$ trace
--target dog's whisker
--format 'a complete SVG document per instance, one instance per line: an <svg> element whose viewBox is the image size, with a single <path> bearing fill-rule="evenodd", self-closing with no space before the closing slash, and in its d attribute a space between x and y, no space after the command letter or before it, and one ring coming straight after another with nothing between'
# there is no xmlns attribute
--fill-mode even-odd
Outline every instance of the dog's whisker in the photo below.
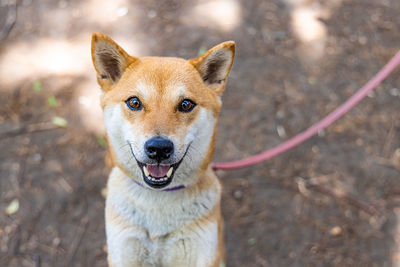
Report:
<svg viewBox="0 0 400 267"><path fill-rule="evenodd" d="M126 147L130 146L130 143L128 143L123 145L118 149L122 149Z"/></svg>

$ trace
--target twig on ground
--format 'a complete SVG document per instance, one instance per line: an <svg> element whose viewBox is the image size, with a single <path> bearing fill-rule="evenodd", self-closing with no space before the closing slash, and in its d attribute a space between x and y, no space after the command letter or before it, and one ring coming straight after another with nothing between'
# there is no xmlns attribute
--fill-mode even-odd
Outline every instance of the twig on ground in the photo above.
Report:
<svg viewBox="0 0 400 267"><path fill-rule="evenodd" d="M42 123L37 123L19 127L19 128L0 133L0 140L3 139L13 137L20 135L33 133L35 132L39 132L53 130L62 128L58 126L48 122L40 122Z"/></svg>
<svg viewBox="0 0 400 267"><path fill-rule="evenodd" d="M14 26L16 22L17 18L17 0L10 0L8 4L8 8L7 17L4 25L1 30L0 35L0 41L4 40L7 37Z"/></svg>
<svg viewBox="0 0 400 267"><path fill-rule="evenodd" d="M382 213L378 208L370 204L364 202L347 193L342 193L340 194L324 186L311 181L308 181L298 176L297 181L299 188L299 190L303 193L304 189L313 189L319 192L330 196L341 201L343 201L360 209L372 216L375 216L383 214Z"/></svg>
<svg viewBox="0 0 400 267"><path fill-rule="evenodd" d="M375 157L375 162L380 165L393 168L394 169L400 172L400 161L396 161L395 159L388 159L380 157Z"/></svg>
<svg viewBox="0 0 400 267"><path fill-rule="evenodd" d="M77 251L85 234L89 220L86 216L82 220L78 230L77 236L74 241L71 247L71 251L70 254L67 259L65 267L66 266L72 266L72 263L75 257Z"/></svg>
<svg viewBox="0 0 400 267"><path fill-rule="evenodd" d="M382 156L385 157L385 158L390 156L389 151L390 153L390 150L393 145L393 141L394 141L396 136L396 132L395 129L396 129L394 121L394 116L392 116L391 125L390 129L385 139L382 151Z"/></svg>
<svg viewBox="0 0 400 267"><path fill-rule="evenodd" d="M33 253L31 256L31 257L34 261L35 263L35 267L41 267L41 258L39 254Z"/></svg>

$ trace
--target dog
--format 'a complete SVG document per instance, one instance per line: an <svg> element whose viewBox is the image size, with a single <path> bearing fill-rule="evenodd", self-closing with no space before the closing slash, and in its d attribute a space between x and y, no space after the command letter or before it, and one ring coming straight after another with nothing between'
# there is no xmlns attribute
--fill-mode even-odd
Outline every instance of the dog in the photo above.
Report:
<svg viewBox="0 0 400 267"><path fill-rule="evenodd" d="M199 57L188 60L170 57L137 57L131 56L109 37L99 33L93 33L91 45L92 60L97 74L97 81L101 88L101 102L113 167L108 179L105 215L109 266L119 267L126 266L200 266L225 266L225 254L223 236L223 224L220 205L221 197L221 184L210 166L215 145L217 121L221 106L221 98L235 56L235 43L231 41L224 42L212 48Z"/></svg>

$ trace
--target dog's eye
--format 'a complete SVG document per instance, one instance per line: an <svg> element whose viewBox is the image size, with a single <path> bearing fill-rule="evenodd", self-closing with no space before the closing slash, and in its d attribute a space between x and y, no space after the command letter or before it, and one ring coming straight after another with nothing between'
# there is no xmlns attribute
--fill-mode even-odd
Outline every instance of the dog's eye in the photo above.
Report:
<svg viewBox="0 0 400 267"><path fill-rule="evenodd" d="M190 112L196 105L192 100L188 99L185 99L181 101L178 107L178 110L181 112Z"/></svg>
<svg viewBox="0 0 400 267"><path fill-rule="evenodd" d="M125 102L130 109L133 110L137 111L142 109L142 105L139 99L137 98L139 97L130 97L130 98L125 101Z"/></svg>

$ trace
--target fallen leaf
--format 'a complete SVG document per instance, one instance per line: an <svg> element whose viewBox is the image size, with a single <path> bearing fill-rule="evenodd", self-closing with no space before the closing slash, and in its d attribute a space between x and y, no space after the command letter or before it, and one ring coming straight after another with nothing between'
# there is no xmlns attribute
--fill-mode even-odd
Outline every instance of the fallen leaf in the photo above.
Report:
<svg viewBox="0 0 400 267"><path fill-rule="evenodd" d="M38 80L37 80L33 82L33 90L36 92L40 92L42 90L42 86L40 81Z"/></svg>
<svg viewBox="0 0 400 267"><path fill-rule="evenodd" d="M98 144L102 147L105 148L107 146L107 142L105 138L102 136L98 136L97 139Z"/></svg>
<svg viewBox="0 0 400 267"><path fill-rule="evenodd" d="M50 107L54 108L58 106L58 104L57 99L53 96L49 96L47 100L48 100L48 103Z"/></svg>
<svg viewBox="0 0 400 267"><path fill-rule="evenodd" d="M200 47L198 51L198 56L201 56L202 55L207 51L206 48L202 47Z"/></svg>
<svg viewBox="0 0 400 267"><path fill-rule="evenodd" d="M52 119L52 123L57 126L62 127L66 127L68 123L66 119L63 118L58 116L54 116Z"/></svg>
<svg viewBox="0 0 400 267"><path fill-rule="evenodd" d="M11 215L15 213L19 210L19 203L18 199L14 199L7 207L6 209L6 213L9 215Z"/></svg>
<svg viewBox="0 0 400 267"><path fill-rule="evenodd" d="M312 77L308 77L308 83L312 85L316 84L317 82L317 78L315 77L310 76Z"/></svg>
<svg viewBox="0 0 400 267"><path fill-rule="evenodd" d="M248 240L248 244L250 245L254 245L256 243L256 239L252 237L253 238L249 238Z"/></svg>

